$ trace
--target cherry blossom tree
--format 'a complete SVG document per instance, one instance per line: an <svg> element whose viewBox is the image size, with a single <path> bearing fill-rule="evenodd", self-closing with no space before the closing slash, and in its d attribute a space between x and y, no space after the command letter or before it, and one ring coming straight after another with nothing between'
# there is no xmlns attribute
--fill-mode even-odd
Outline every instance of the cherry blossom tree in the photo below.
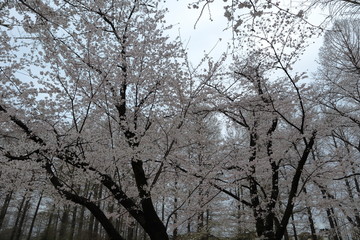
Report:
<svg viewBox="0 0 360 240"><path fill-rule="evenodd" d="M249 193L237 199L252 209L256 225L257 234L265 239L281 239L284 235L295 204L295 198L299 196L302 191L301 176L316 138L316 130L306 126L307 114L312 115L304 106L304 111L298 115L292 110L289 116L285 110L290 106L295 108L303 103L303 98L295 99L296 93L291 91L290 85L284 88L284 79L274 85L266 81L261 70L250 65L245 67L236 78L244 84L249 81L248 88L241 94L237 96L223 95L228 99L227 108L222 104L221 110L237 127L242 128L242 143L238 148L238 154L231 165L225 166L232 174L235 183L240 184Z"/></svg>
<svg viewBox="0 0 360 240"><path fill-rule="evenodd" d="M62 219L57 229L69 235L71 239L84 237L82 229L85 224L93 238L100 237L99 222L110 239L132 239L137 237L139 227L143 238L166 239L195 231L202 236L215 232L220 228L225 232L237 230L240 236L257 237L268 240L289 238L288 226L291 222L295 237L300 225L307 225L313 239L317 238L318 231L315 212L327 220L335 239L342 240L347 230L357 230L360 225L358 200L360 193L358 179L359 133L359 29L356 19L336 21L332 30L325 33L325 40L320 56L319 81L309 86L307 73L297 73L292 68L306 48L309 39L322 30L306 21L309 8L288 9L281 1L223 0L225 17L233 34L228 51L215 62L207 53L198 66L192 66L180 41L168 38L162 2L156 0L100 1L64 0L30 1L20 0L1 3L0 8L0 165L0 190L5 193L0 214L0 226L4 223L9 206L17 205L19 210L13 217L16 221L10 235L17 239L26 230L30 239L40 205L48 205L48 211L62 210L47 215L48 224L43 230L43 237L59 236L50 232L53 218ZM204 17L206 11L212 12L212 1L198 0L189 6L198 10L199 17ZM319 1L324 5L348 8L358 6L357 1ZM30 213L34 216L27 230L25 216ZM30 199L36 199L36 204L30 204ZM78 229L74 226L78 219Z"/></svg>
<svg viewBox="0 0 360 240"><path fill-rule="evenodd" d="M334 22L332 29L327 31L324 36L324 42L323 46L320 50L320 66L316 76L317 80L314 85L317 93L313 95L314 99L319 105L327 131L324 132L324 146L321 154L322 158L327 158L333 163L328 166L334 170L323 178L316 180L317 185L327 198L331 198L334 202L331 208L338 208L339 217L348 220L343 226L354 230L354 234L358 231L359 223L359 206L355 203L359 195L359 185L357 176L359 171L358 165L359 151L359 121L358 117L359 103L359 94L358 90L359 80L359 29L357 19L341 19ZM330 225L333 229L334 221Z"/></svg>
<svg viewBox="0 0 360 240"><path fill-rule="evenodd" d="M318 1L313 2L315 6L319 5L323 7L327 7L330 11L329 17L332 18L341 15L354 16L356 17L360 12L360 1L356 0L322 0Z"/></svg>
<svg viewBox="0 0 360 240"><path fill-rule="evenodd" d="M292 73L292 67L304 49L307 39L313 35L315 30L311 26L302 24L302 18L282 10L277 10L272 15L260 16L252 20L250 25L240 29L238 36L239 45L236 49L239 53L234 52L234 61L229 78L212 82L210 86L213 90L216 97L209 110L221 112L239 132L236 150L232 160L222 167L227 171L226 179L230 184L221 186L224 192L252 210L253 217L257 235L263 239L280 239L284 236L298 198L303 193L305 183L301 180L317 135L317 125L313 123L315 112L311 103L307 101L306 97L309 92L303 81L307 75L303 73ZM239 197L231 189L236 189L236 185L240 186L246 193Z"/></svg>
<svg viewBox="0 0 360 240"><path fill-rule="evenodd" d="M201 93L203 82L208 81L216 70L216 65L196 80L188 74L184 52L179 42L169 40L165 35L164 16L165 10L160 10L158 1L65 1L7 1L1 7L1 44L1 52L4 57L1 61L1 87L2 96L0 104L1 122L1 136L8 141L1 142L2 162L9 165L18 164L26 167L28 174L34 169L47 173L40 175L42 179L47 179L63 198L86 207L102 225L111 239L125 239L115 228L111 220L112 215L101 208L101 200L116 202L141 226L151 239L168 239L165 223L161 221L154 203L153 192L163 189L159 185L159 178L163 173L176 144L180 142L179 132L186 123L191 107ZM108 191L102 197L97 194L83 195L86 182L100 185Z"/></svg>

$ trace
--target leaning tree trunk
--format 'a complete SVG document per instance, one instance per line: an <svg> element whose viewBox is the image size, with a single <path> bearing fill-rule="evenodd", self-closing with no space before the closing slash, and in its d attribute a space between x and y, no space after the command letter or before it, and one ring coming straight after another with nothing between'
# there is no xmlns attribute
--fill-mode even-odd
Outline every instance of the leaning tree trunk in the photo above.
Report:
<svg viewBox="0 0 360 240"><path fill-rule="evenodd" d="M21 212L22 210L26 199L26 195L24 195L20 204L15 222L11 235L10 240L14 240L14 239L16 236L17 230L18 232L18 227L21 216Z"/></svg>
<svg viewBox="0 0 360 240"><path fill-rule="evenodd" d="M29 231L28 235L27 240L30 240L31 239L31 235L33 230L34 225L38 212L41 202L43 194L43 192L41 192L38 202L36 206L36 207L33 218L32 219L31 225Z"/></svg>
<svg viewBox="0 0 360 240"><path fill-rule="evenodd" d="M14 191L10 191L6 196L2 207L0 213L0 230L1 228L3 223L7 212L8 206L9 208L9 203L10 203L13 192Z"/></svg>
<svg viewBox="0 0 360 240"><path fill-rule="evenodd" d="M30 202L30 197L26 202L24 207L23 210L20 220L19 225L18 223L17 231L15 235L15 240L19 240L21 237L24 224L25 218L31 205Z"/></svg>

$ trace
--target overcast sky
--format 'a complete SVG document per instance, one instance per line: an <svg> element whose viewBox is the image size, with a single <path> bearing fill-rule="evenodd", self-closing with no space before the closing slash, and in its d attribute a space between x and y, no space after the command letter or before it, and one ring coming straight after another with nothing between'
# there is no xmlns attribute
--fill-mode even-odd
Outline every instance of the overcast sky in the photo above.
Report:
<svg viewBox="0 0 360 240"><path fill-rule="evenodd" d="M200 13L200 9L189 9L187 4L192 1L186 0L180 1L172 1L168 4L169 12L167 16L167 23L174 25L173 30L170 32L175 36L180 36L183 42L187 47L189 51L189 56L194 63L198 62L204 54L204 51L208 52L216 46L212 53L212 56L217 57L226 50L227 45L226 40L231 39L231 31L225 29L227 25L226 19L224 16L224 10L222 5L222 1L216 1L210 5L211 19L210 18L208 7L205 9L200 19L199 20ZM220 38L224 40L219 41Z"/></svg>
<svg viewBox="0 0 360 240"><path fill-rule="evenodd" d="M198 63L204 54L204 52L208 52L216 46L211 54L215 59L226 50L227 43L231 38L232 34L230 30L224 30L227 26L227 21L224 16L223 1L216 1L210 4L210 9L211 17L210 17L208 8L205 8L203 14L199 20L200 9L188 9L188 3L193 2L190 0L182 0L180 1L169 1L166 5L169 10L167 17L167 23L174 25L171 35L181 37L183 43L187 46L190 59L194 64ZM315 38L311 40L311 44L307 49L301 60L294 66L294 71L303 72L305 71L310 73L317 70L316 60L318 56L318 51L322 44L322 38ZM320 24L324 17L320 10L317 10L310 16L309 21L315 24ZM293 1L291 8L297 3ZM221 37L222 41L218 41ZM194 27L196 22L196 29Z"/></svg>

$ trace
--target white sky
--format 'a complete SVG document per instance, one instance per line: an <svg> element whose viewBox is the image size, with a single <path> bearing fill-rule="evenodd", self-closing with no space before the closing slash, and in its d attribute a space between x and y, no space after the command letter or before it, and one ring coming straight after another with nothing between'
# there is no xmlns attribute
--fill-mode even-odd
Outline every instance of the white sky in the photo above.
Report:
<svg viewBox="0 0 360 240"><path fill-rule="evenodd" d="M210 4L211 22L208 8L206 7L199 21L197 22L200 13L200 9L189 9L187 4L193 2L190 0L184 0L178 1L170 0L166 3L166 7L170 10L166 18L168 24L174 25L171 35L180 36L182 41L187 47L190 60L193 64L197 64L203 56L205 51L207 54L216 44L216 48L210 53L216 60L225 50L226 52L227 43L231 38L232 34L230 30L224 30L227 26L227 21L224 16L223 1L215 1ZM311 73L316 71L317 67L316 60L318 56L318 51L322 44L322 38L316 38L311 41L312 43L306 50L302 58L294 67L294 71ZM314 24L321 24L323 17L319 10L310 16L309 21ZM197 21L196 27L194 30L194 26ZM219 42L220 37L223 40ZM295 3L293 0L293 6Z"/></svg>
<svg viewBox="0 0 360 240"><path fill-rule="evenodd" d="M173 29L171 33L175 36L180 36L183 43L187 46L189 57L193 63L198 63L204 54L204 52L208 53L210 51L216 46L211 55L215 58L220 56L226 49L227 46L226 39L231 39L231 31L225 29L227 25L227 21L223 14L225 13L222 5L222 1L216 1L210 4L211 16L212 22L210 19L208 8L205 8L203 14L197 23L200 13L200 9L188 9L188 3L193 2L190 0L182 0L180 1L172 1L166 4L169 9L169 12L166 19L168 23L174 25ZM220 38L225 40L219 41ZM196 22L196 28L194 28Z"/></svg>

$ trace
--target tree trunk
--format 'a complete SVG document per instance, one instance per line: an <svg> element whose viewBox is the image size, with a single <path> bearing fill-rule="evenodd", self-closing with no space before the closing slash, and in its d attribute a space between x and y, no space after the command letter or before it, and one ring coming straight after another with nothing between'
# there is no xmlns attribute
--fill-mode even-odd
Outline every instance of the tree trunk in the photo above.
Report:
<svg viewBox="0 0 360 240"><path fill-rule="evenodd" d="M83 230L85 214L85 206L83 205L81 205L80 209L79 218L77 219L78 223L78 228L76 236L76 239L83 239L84 236L83 235L84 231ZM83 194L84 196L88 196L89 186L89 184L87 183L84 188Z"/></svg>
<svg viewBox="0 0 360 240"><path fill-rule="evenodd" d="M115 228L109 218L107 218L103 211L99 208L99 206L94 203L90 201L86 198L75 194L64 189L64 185L62 183L58 178L53 171L52 164L53 163L47 162L44 166L44 167L47 171L47 172L50 176L50 180L53 185L60 194L64 195L65 198L72 201L72 202L85 206L96 218L101 224L107 233L110 239L113 240L125 240Z"/></svg>
<svg viewBox="0 0 360 240"><path fill-rule="evenodd" d="M291 182L291 186L286 206L285 211L281 220L280 226L278 230L276 232L276 239L280 239L284 236L285 230L288 224L290 218L293 212L294 204L294 199L298 193L298 189L302 173L304 166L313 147L315 142L316 135L316 131L313 131L311 136L309 140L304 139L305 144L305 148L301 156L301 158L297 165L295 173Z"/></svg>
<svg viewBox="0 0 360 240"><path fill-rule="evenodd" d="M327 208L326 211L327 216L331 230L333 236L333 240L342 240L342 238L338 232L338 225L336 219L334 217L334 210L331 208Z"/></svg>
<svg viewBox="0 0 360 240"><path fill-rule="evenodd" d="M78 219L78 224L77 237L75 238L79 239L82 239L83 235L83 227L84 223L85 211L85 206L81 206L80 209L80 215Z"/></svg>
<svg viewBox="0 0 360 240"><path fill-rule="evenodd" d="M54 222L52 231L51 236L55 240L56 240L58 236L57 232L58 234L58 228L60 216L60 212L59 209L56 213L55 218L55 222Z"/></svg>
<svg viewBox="0 0 360 240"><path fill-rule="evenodd" d="M93 224L93 231L96 235L96 239L98 239L99 233L99 222L95 220ZM97 195L97 199L101 199L102 197L102 185L100 185L98 191ZM99 202L99 208L100 206L101 202L100 204Z"/></svg>
<svg viewBox="0 0 360 240"><path fill-rule="evenodd" d="M312 215L311 209L310 207L306 207L307 211L308 218L310 226L311 232L311 236L312 240L317 240L317 237L314 223Z"/></svg>
<svg viewBox="0 0 360 240"><path fill-rule="evenodd" d="M63 238L67 238L68 236L68 231L67 231L69 223L69 206L67 205L65 206L64 207L64 211L61 217L60 223L59 238L59 239Z"/></svg>
<svg viewBox="0 0 360 240"><path fill-rule="evenodd" d="M329 223L331 231L333 236L333 240L342 240L342 238L340 234L338 232L338 226L334 213L334 209L331 207L327 207L326 209L326 213ZM328 192L325 187L324 187L316 182L314 183L319 187L323 197L323 199L335 199L335 197L329 193Z"/></svg>
<svg viewBox="0 0 360 240"><path fill-rule="evenodd" d="M298 240L297 232L294 218L294 216L292 213L291 218L292 221L291 222L293 230L294 238L294 240Z"/></svg>
<svg viewBox="0 0 360 240"><path fill-rule="evenodd" d="M290 238L287 230L286 228L284 236L284 240L290 240Z"/></svg>
<svg viewBox="0 0 360 240"><path fill-rule="evenodd" d="M134 222L131 221L129 224L127 231L127 240L133 240L134 238L134 224L135 226Z"/></svg>
<svg viewBox="0 0 360 240"><path fill-rule="evenodd" d="M93 237L94 219L95 219L94 215L90 215L88 227L87 234L90 238L91 235Z"/></svg>
<svg viewBox="0 0 360 240"><path fill-rule="evenodd" d="M150 192L148 189L148 185L146 176L143 167L143 162L139 160L132 160L131 163L135 178L139 194L141 204L144 216L145 221L142 226L148 234L151 240L168 240L169 238L165 227L163 223L158 216L153 204Z"/></svg>
<svg viewBox="0 0 360 240"><path fill-rule="evenodd" d="M349 198L352 204L355 206L355 202L352 190L350 185L350 181L349 183L348 179L345 179L345 183L347 191L349 195ZM355 207L353 209L353 210L355 218L356 226L356 227L360 227L360 219L359 210Z"/></svg>
<svg viewBox="0 0 360 240"><path fill-rule="evenodd" d="M18 225L17 230L15 237L15 240L19 240L20 239L22 234L22 230L24 225L25 218L31 205L30 202L30 198L25 202L25 206L24 206L20 221Z"/></svg>
<svg viewBox="0 0 360 240"><path fill-rule="evenodd" d="M210 232L210 224L209 226L210 218L210 209L206 209L206 226L207 232Z"/></svg>
<svg viewBox="0 0 360 240"><path fill-rule="evenodd" d="M33 230L34 225L38 212L41 202L43 194L43 192L41 192L40 195L38 202L36 206L36 207L33 218L32 219L28 235L27 240L30 240L31 239L31 235Z"/></svg>
<svg viewBox="0 0 360 240"><path fill-rule="evenodd" d="M42 239L46 239L45 240L50 238L49 235L49 233L51 229L51 225L54 217L55 205L53 205L52 209L50 211L51 213L48 220L48 223L43 236Z"/></svg>
<svg viewBox="0 0 360 240"><path fill-rule="evenodd" d="M3 224L7 211L8 207L9 207L9 203L10 203L13 192L14 191L10 191L6 196L4 202L4 203L1 209L0 214L0 229L2 228L2 224Z"/></svg>
<svg viewBox="0 0 360 240"><path fill-rule="evenodd" d="M311 236L312 240L317 240L316 230L315 229L315 225L314 223L312 214L311 209L309 206L306 206L307 213L308 219L310 226L311 232ZM307 191L305 187L304 188L303 190L306 196L307 192Z"/></svg>
<svg viewBox="0 0 360 240"><path fill-rule="evenodd" d="M74 239L75 231L77 212L77 208L79 207L75 206L74 207L72 213L72 218L70 230L69 240L73 240Z"/></svg>
<svg viewBox="0 0 360 240"><path fill-rule="evenodd" d="M178 234L178 229L176 225L178 220L177 207L178 209L178 201L177 194L178 188L177 183L178 185L177 178L178 178L176 169L175 168L175 173L176 173L175 177L174 188L175 188L174 203L173 207L175 212L174 211L174 216L173 221L175 228L173 230L173 238L176 239Z"/></svg>
<svg viewBox="0 0 360 240"><path fill-rule="evenodd" d="M18 226L21 216L21 212L26 199L26 193L23 197L19 207L18 210L17 216L15 222L11 235L10 240L14 240L16 236L18 230Z"/></svg>
<svg viewBox="0 0 360 240"><path fill-rule="evenodd" d="M161 219L163 223L165 220L165 196L162 197L161 213Z"/></svg>

